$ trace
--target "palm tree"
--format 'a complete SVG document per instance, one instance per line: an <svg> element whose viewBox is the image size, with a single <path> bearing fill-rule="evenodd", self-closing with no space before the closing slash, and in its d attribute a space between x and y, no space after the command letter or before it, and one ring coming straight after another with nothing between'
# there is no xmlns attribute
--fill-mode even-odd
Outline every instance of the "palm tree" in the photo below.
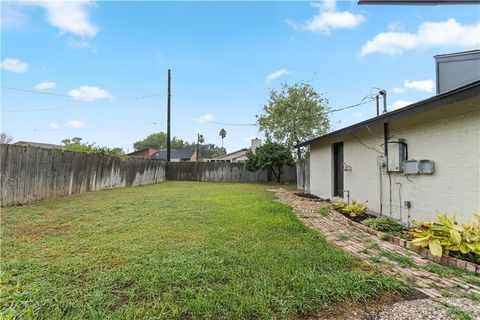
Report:
<svg viewBox="0 0 480 320"><path fill-rule="evenodd" d="M224 146L224 138L226 137L227 133L225 129L223 128L222 128L219 133L219 135L222 139L222 149Z"/></svg>

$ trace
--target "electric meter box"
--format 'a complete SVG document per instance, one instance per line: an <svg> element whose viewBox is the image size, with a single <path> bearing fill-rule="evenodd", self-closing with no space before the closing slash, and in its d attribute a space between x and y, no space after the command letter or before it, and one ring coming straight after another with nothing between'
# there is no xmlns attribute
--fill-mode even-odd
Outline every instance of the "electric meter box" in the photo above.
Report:
<svg viewBox="0 0 480 320"><path fill-rule="evenodd" d="M403 171L403 163L406 159L406 144L404 139L398 139L398 141L392 141L388 143L388 155L387 159L388 165L387 164L388 171L395 172L399 172Z"/></svg>

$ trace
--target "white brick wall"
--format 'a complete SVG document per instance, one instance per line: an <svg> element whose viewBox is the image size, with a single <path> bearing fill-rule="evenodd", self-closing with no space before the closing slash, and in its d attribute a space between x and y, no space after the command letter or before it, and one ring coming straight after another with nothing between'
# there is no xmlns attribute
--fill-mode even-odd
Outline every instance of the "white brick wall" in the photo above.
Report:
<svg viewBox="0 0 480 320"><path fill-rule="evenodd" d="M474 220L473 213L480 213L480 109L431 121L423 114L411 119L414 124L395 122L390 123L390 140L405 139L408 146L409 159L419 160L424 159L435 161L435 173L431 175L410 175L409 180L401 173L390 173L391 183L391 206L389 187L390 183L388 174L379 172L376 157L383 152L383 131L381 127L370 128L372 132L365 130L354 133L355 137L346 135L311 146L310 164L311 180L311 192L321 197L332 198L332 142L344 141L344 162L353 169L344 173L344 189L349 190L351 199L368 202L369 210L380 212L380 190L383 190L383 214L390 215L406 224L412 220L422 221L434 219L436 210L451 214L456 212L458 221ZM405 200L411 201L412 206L410 211L402 205Z"/></svg>

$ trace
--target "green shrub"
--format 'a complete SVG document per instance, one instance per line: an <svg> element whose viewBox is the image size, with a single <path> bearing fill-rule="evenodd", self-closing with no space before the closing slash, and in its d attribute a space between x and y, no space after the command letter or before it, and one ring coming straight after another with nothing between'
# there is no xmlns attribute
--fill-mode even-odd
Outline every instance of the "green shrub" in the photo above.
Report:
<svg viewBox="0 0 480 320"><path fill-rule="evenodd" d="M365 204L359 203L354 200L352 200L352 202L346 206L343 210L343 213L350 215L351 217L355 217L364 214L368 209L368 208Z"/></svg>
<svg viewBox="0 0 480 320"><path fill-rule="evenodd" d="M369 218L368 218L360 222L364 225L379 231L388 232L398 232L402 230L403 229L402 225L401 225L392 219L385 216L379 216L381 217Z"/></svg>
<svg viewBox="0 0 480 320"><path fill-rule="evenodd" d="M347 204L345 203L343 199L339 198L337 198L335 202L332 205L334 209L340 212L342 212L344 208L345 208Z"/></svg>
<svg viewBox="0 0 480 320"><path fill-rule="evenodd" d="M342 213L347 214L351 217L355 217L364 214L368 209L368 207L364 204L360 203L355 200L352 200L352 202L348 204L344 202L344 200L340 198L336 198L338 199L332 205L334 209Z"/></svg>
<svg viewBox="0 0 480 320"><path fill-rule="evenodd" d="M450 218L440 212L436 212L438 220L434 221L419 223L414 223L414 228L410 229L410 233L414 239L412 243L422 248L428 247L432 255L439 257L445 254L452 253L454 256L460 254L465 257L471 256L469 260L477 258L480 253L480 215L475 215L477 222L468 222L462 225L457 223L454 215Z"/></svg>

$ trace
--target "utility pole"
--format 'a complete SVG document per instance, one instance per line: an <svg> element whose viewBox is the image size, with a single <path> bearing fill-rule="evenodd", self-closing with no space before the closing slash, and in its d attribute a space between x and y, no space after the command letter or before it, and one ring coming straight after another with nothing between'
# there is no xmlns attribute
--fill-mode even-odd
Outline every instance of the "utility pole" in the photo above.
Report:
<svg viewBox="0 0 480 320"><path fill-rule="evenodd" d="M199 144L204 142L204 138L203 135L202 135L198 133L197 136L197 140L196 157L196 161L198 161L199 149Z"/></svg>
<svg viewBox="0 0 480 320"><path fill-rule="evenodd" d="M172 70L168 69L168 84L167 105L167 162L170 162L171 156L171 134L170 130L171 124L171 71Z"/></svg>

